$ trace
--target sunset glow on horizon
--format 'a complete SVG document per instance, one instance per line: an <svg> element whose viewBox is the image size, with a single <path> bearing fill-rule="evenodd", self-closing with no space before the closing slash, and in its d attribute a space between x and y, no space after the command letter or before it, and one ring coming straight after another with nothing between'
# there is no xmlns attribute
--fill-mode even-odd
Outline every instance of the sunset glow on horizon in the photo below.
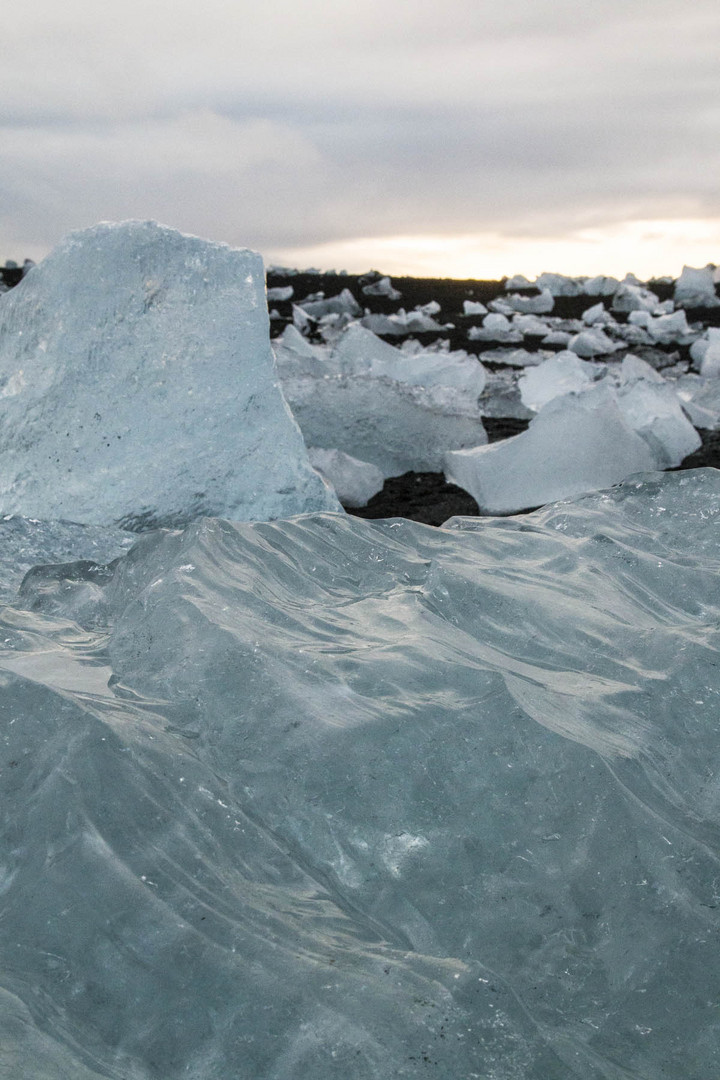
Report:
<svg viewBox="0 0 720 1080"><path fill-rule="evenodd" d="M720 256L720 219L639 220L603 228L579 230L560 237L510 237L495 233L480 233L457 236L427 235L370 237L297 248L287 248L264 253L266 264L298 269L312 267L322 270L343 269L350 273L363 273L372 268L395 276L495 279L523 274L532 280L545 270L573 276L610 275L621 279L629 272L643 280L665 276L678 277L684 265L700 267L716 262Z"/></svg>

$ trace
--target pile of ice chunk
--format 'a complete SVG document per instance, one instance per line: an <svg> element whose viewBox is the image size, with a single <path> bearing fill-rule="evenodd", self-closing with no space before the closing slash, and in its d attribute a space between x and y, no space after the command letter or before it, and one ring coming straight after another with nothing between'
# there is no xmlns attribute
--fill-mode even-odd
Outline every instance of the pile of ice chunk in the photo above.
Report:
<svg viewBox="0 0 720 1080"><path fill-rule="evenodd" d="M187 236L149 221L101 225L71 235L4 298L0 307L0 395L3 401L0 434L0 507L4 513L136 528L187 521L204 514L219 514L239 520L276 518L311 510L340 509L331 490L310 466L302 436L280 393L270 344L262 262L257 254Z"/></svg>
<svg viewBox="0 0 720 1080"><path fill-rule="evenodd" d="M9 1077L71 1078L345 1080L487 1077L503 1080L676 1077L704 1080L718 1075L717 1007L720 971L707 955L717 922L718 798L713 764L718 758L720 473L705 471L654 476L517 519L461 519L441 531L402 520L372 523L332 514L254 525L205 519L180 532L152 532L109 569L81 562L35 570L12 607L3 608L0 656L6 724L0 748L0 811L4 829L0 947L0 1062Z"/></svg>

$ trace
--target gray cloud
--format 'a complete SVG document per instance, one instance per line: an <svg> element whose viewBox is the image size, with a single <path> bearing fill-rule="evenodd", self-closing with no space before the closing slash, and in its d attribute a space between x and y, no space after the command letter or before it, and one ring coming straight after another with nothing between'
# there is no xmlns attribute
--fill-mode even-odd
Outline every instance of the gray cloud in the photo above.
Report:
<svg viewBox="0 0 720 1080"><path fill-rule="evenodd" d="M154 217L186 230L267 250L365 236L493 231L528 237L640 218L720 216L716 179L720 162L720 76L716 56L720 13L715 0L697 0L690 8L676 0L579 6L575 0L507 0L501 5L474 0L396 4L271 0L261 9L244 1L150 5L130 0L111 12L89 0L69 0L61 7L46 0L29 0L6 17L6 57L0 71L0 255L41 254L68 230L105 218Z"/></svg>

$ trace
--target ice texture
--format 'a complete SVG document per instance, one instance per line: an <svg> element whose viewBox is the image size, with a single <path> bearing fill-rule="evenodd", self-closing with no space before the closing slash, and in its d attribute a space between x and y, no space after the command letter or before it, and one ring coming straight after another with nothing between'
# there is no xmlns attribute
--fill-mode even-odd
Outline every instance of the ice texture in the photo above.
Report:
<svg viewBox="0 0 720 1080"><path fill-rule="evenodd" d="M678 396L675 387L643 360L630 354L621 362L620 383L617 394L617 403L624 418L631 428L645 440L655 455L657 468L678 467L687 456L700 447L701 438L683 411L683 403Z"/></svg>
<svg viewBox="0 0 720 1080"><path fill-rule="evenodd" d="M286 330L276 354L284 393L309 446L338 450L380 468L386 478L410 471L441 471L446 450L483 444L488 441L477 400L486 383L486 371L476 359L464 353L448 353L426 350L410 354L395 348L362 326L353 324L340 336L331 349L308 345L297 332Z"/></svg>
<svg viewBox="0 0 720 1080"><path fill-rule="evenodd" d="M281 395L270 345L262 260L254 253L190 237L151 221L100 225L70 235L7 296L0 307L0 394L3 398L0 431L0 511L45 519L66 519L99 525L122 524L135 527L190 520L204 514L221 514L232 519L267 519L307 511L339 508L330 490L310 467L301 435Z"/></svg>
<svg viewBox="0 0 720 1080"><path fill-rule="evenodd" d="M684 266L680 276L675 283L674 294L675 303L684 307L717 307L720 303L715 292L714 267L695 268Z"/></svg>
<svg viewBox="0 0 720 1080"><path fill-rule="evenodd" d="M619 285L614 294L611 306L613 311L627 313L638 310L654 313L660 304L659 297L655 293L639 284L632 283L626 280Z"/></svg>
<svg viewBox="0 0 720 1080"><path fill-rule="evenodd" d="M274 523L197 522L183 531L146 534L99 582L98 615L75 605L89 577L85 563L38 570L27 579L15 606L2 608L2 920L0 924L0 1072L29 1080L185 1080L386 1080L390 1077L501 1080L707 1080L720 1074L717 1022L720 970L711 960L717 925L720 801L717 778L720 472L658 474L515 519L459 519L442 531L406 521L366 522L341 515L311 515Z"/></svg>
<svg viewBox="0 0 720 1080"><path fill-rule="evenodd" d="M538 411L554 398L569 393L584 390L592 384L594 375L592 366L582 360L573 351L563 351L545 360L537 366L530 368L517 382L523 404L534 411Z"/></svg>
<svg viewBox="0 0 720 1080"><path fill-rule="evenodd" d="M364 507L368 501L383 488L385 478L382 470L371 464L357 459L336 449L324 449L316 447L308 447L308 455L313 467L319 471L332 486L344 507Z"/></svg>
<svg viewBox="0 0 720 1080"><path fill-rule="evenodd" d="M642 438L631 429L621 412L614 394L608 387L597 385L583 392L553 398L530 423L527 431L508 439L471 449L448 452L444 458L446 479L469 491L483 512L502 514L539 506L554 500L609 486L637 472L651 470L657 467L656 455Z"/></svg>
<svg viewBox="0 0 720 1080"><path fill-rule="evenodd" d="M512 309L520 313L527 314L546 314L552 311L554 307L554 298L549 289L542 289L537 295L525 296L518 294L511 294L506 297L506 301Z"/></svg>
<svg viewBox="0 0 720 1080"><path fill-rule="evenodd" d="M350 290L346 288L341 293L334 297L314 300L307 299L300 302L298 306L306 315L314 319L318 319L329 314L348 314L356 317L362 314L361 308Z"/></svg>
<svg viewBox="0 0 720 1080"><path fill-rule="evenodd" d="M692 423L698 427L710 430L720 430L720 379L714 378L708 378L691 373L687 373L680 376L675 383L674 387L685 411L688 415Z"/></svg>

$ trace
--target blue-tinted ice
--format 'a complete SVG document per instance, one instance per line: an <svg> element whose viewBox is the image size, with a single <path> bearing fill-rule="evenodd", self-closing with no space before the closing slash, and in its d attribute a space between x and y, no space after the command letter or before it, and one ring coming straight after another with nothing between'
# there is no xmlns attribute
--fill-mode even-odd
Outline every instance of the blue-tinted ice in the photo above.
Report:
<svg viewBox="0 0 720 1080"><path fill-rule="evenodd" d="M2 609L2 866L0 870L0 1074L16 1077L241 1080L419 1077L495 1080L705 1080L718 1074L720 847L718 603L720 472L705 470L652 476L518 518L458 520L442 531L405 521L368 522L329 513L254 525L204 519L179 532L148 533L109 572L85 562L30 573L15 604Z"/></svg>

